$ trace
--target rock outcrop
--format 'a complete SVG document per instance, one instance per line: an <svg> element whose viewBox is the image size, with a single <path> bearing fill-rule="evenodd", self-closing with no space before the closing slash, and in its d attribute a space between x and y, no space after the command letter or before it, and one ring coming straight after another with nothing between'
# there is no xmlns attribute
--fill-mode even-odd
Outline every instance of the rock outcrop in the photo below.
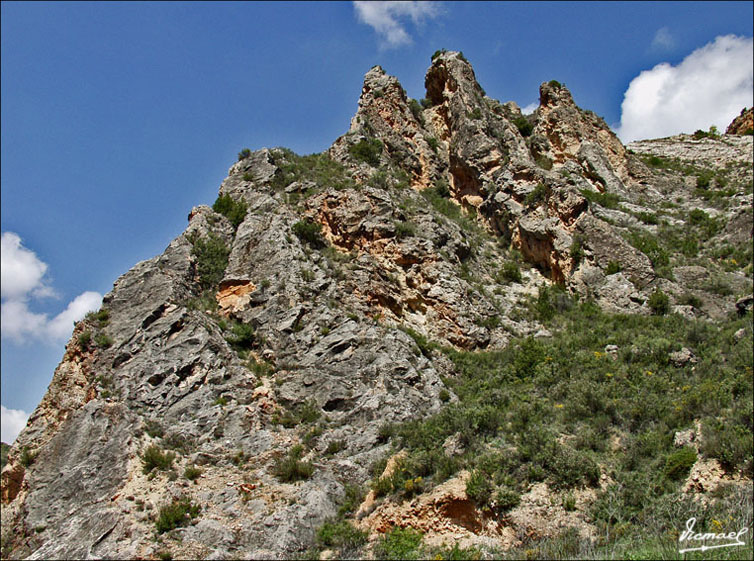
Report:
<svg viewBox="0 0 754 561"><path fill-rule="evenodd" d="M754 108L742 109L740 115L735 118L726 129L725 134L730 135L751 135L754 130Z"/></svg>
<svg viewBox="0 0 754 561"><path fill-rule="evenodd" d="M348 130L324 154L302 157L283 149L264 149L239 156L218 191L245 212L240 221L202 205L191 210L187 229L158 256L138 264L115 282L100 311L79 322L45 396L10 451L1 479L3 555L15 558L154 558L161 552L153 529L160 507L187 497L201 505L201 517L170 534L174 558L291 558L312 544L318 526L335 514L348 485L368 482L372 464L389 450L381 427L430 415L457 397L444 385L454 368L431 347L441 345L459 350L503 349L512 336L547 336L537 318L523 312L543 288L557 283L568 293L593 300L610 312L649 314L649 295L662 290L679 313L699 318L722 317L734 311L737 298L751 288L751 264L740 260L751 241L751 136L696 140L687 136L623 145L600 117L579 108L565 86L554 81L540 85L540 107L531 115L487 97L462 53L438 51L425 77L427 98L411 101L397 80L377 65L366 74L358 108ZM466 498L463 474L405 507L379 506L359 524L371 531L384 531L398 517L428 517L471 544L479 537L509 545L520 542L513 528L534 516L539 535L546 535L544 484L532 489L506 529L500 528ZM696 246L669 256L657 243L660 236L694 237ZM148 451L153 444L174 455L165 470L148 468ZM582 516L562 511L558 519L590 533ZM699 272L691 258L710 259L716 269ZM196 478L177 477L188 468L202 471ZM583 492L576 499L585 505L591 495Z"/></svg>

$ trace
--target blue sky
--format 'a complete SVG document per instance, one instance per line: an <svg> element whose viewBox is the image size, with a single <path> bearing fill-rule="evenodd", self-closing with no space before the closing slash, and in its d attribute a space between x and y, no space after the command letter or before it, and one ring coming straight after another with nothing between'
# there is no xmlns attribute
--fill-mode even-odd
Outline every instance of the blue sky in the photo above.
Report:
<svg viewBox="0 0 754 561"><path fill-rule="evenodd" d="M537 101L539 83L553 79L566 83L579 106L595 111L618 131L658 136L728 124L730 113L752 103L751 68L752 2L508 3L211 3L1 2L1 111L3 274L2 378L3 440L9 440L41 398L60 359L73 321L98 302L116 279L136 263L160 253L184 229L191 206L213 203L219 186L240 149L283 145L301 154L322 151L347 130L358 101L363 75L376 63L398 78L412 98L424 97L423 79L436 49L462 50L489 96L526 107ZM652 89L661 77L666 90L689 92L686 98L657 102ZM722 60L726 78L711 78L704 72ZM667 117L671 102L675 117Z"/></svg>

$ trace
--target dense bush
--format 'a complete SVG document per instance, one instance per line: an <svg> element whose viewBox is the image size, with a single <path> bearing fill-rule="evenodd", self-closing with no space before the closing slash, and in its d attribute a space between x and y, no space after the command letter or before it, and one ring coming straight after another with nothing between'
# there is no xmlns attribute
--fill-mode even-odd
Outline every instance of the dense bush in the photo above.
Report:
<svg viewBox="0 0 754 561"><path fill-rule="evenodd" d="M412 114L417 121L424 127L425 122L422 111L424 111L420 103L415 99L409 99L409 108Z"/></svg>
<svg viewBox="0 0 754 561"><path fill-rule="evenodd" d="M317 542L321 547L345 549L351 551L366 543L367 537L366 533L356 528L351 524L344 520L327 521L318 529L316 538Z"/></svg>
<svg viewBox="0 0 754 561"><path fill-rule="evenodd" d="M143 465L143 473L148 474L155 470L167 471L171 468L176 456L176 454L172 452L163 453L159 446L153 444L146 448L142 453L141 458Z"/></svg>
<svg viewBox="0 0 754 561"><path fill-rule="evenodd" d="M481 471L475 470L471 474L466 484L466 495L472 500L479 505L482 506L487 504L492 496L493 488L492 484L487 475Z"/></svg>
<svg viewBox="0 0 754 561"><path fill-rule="evenodd" d="M161 507L155 523L158 533L164 533L179 527L188 525L192 519L197 517L202 508L198 505L194 504L188 497L183 497L175 500L171 503Z"/></svg>
<svg viewBox="0 0 754 561"><path fill-rule="evenodd" d="M202 475L203 471L199 468L193 465L185 467L184 473L184 477L189 480L193 481L197 479Z"/></svg>
<svg viewBox="0 0 754 561"><path fill-rule="evenodd" d="M244 159L249 157L251 154L251 150L248 148L243 148L238 154L238 161L240 161Z"/></svg>
<svg viewBox="0 0 754 561"><path fill-rule="evenodd" d="M295 223L292 227L293 232L300 240L305 242L314 248L320 248L325 246L326 244L321 232L322 227L319 223L306 220L302 220Z"/></svg>
<svg viewBox="0 0 754 561"><path fill-rule="evenodd" d="M313 464L309 462L303 462L300 459L303 454L303 447L297 444L289 451L288 455L277 461L273 469L274 474L281 482L290 482L307 479L313 474L314 468Z"/></svg>
<svg viewBox="0 0 754 561"><path fill-rule="evenodd" d="M648 304L653 314L658 315L666 315L670 310L669 297L659 289L656 289L650 296L648 300Z"/></svg>
<svg viewBox="0 0 754 561"><path fill-rule="evenodd" d="M409 560L413 560L422 558L422 553L420 548L422 540L422 534L410 528L396 528L386 533L378 542L374 549L375 558L382 560L396 559Z"/></svg>
<svg viewBox="0 0 754 561"><path fill-rule="evenodd" d="M679 450L668 455L665 464L664 473L668 478L676 480L684 479L688 474L691 468L697 460L697 455L694 449L689 447L684 447Z"/></svg>
<svg viewBox="0 0 754 561"><path fill-rule="evenodd" d="M395 235L398 240L403 239L403 238L415 236L416 228L414 224L406 221L402 221L395 223Z"/></svg>
<svg viewBox="0 0 754 561"><path fill-rule="evenodd" d="M615 261L610 261L607 266L605 273L606 275L610 275L615 274L622 271L622 266L619 262Z"/></svg>
<svg viewBox="0 0 754 561"><path fill-rule="evenodd" d="M526 137L530 136L533 130L533 125L523 116L517 116L513 121L513 123L518 129L522 136Z"/></svg>
<svg viewBox="0 0 754 561"><path fill-rule="evenodd" d="M252 324L242 323L234 323L231 329L231 334L226 339L237 352L242 352L251 349L254 345L256 341L255 330Z"/></svg>
<svg viewBox="0 0 754 561"><path fill-rule="evenodd" d="M541 202L545 201L549 194L549 190L547 186L542 183L538 183L536 187L525 197L524 204L525 206L530 207L538 206Z"/></svg>
<svg viewBox="0 0 754 561"><path fill-rule="evenodd" d="M349 147L349 154L356 159L365 162L374 167L378 166L380 162L380 158L382 151L382 143L377 139L363 139Z"/></svg>
<svg viewBox="0 0 754 561"><path fill-rule="evenodd" d="M220 237L211 232L207 238L194 238L193 244L192 253L196 261L196 269L199 276L199 281L202 288L207 289L217 286L222 279L225 270L227 266L230 249Z"/></svg>
<svg viewBox="0 0 754 561"><path fill-rule="evenodd" d="M668 251L662 247L657 238L653 235L649 233L632 232L629 238L629 242L637 249L642 252L648 257L655 268L659 267L666 266L670 263L670 259Z"/></svg>
<svg viewBox="0 0 754 561"><path fill-rule="evenodd" d="M271 187L277 191L281 191L295 181L310 181L321 188L327 186L338 190L353 187L354 183L345 167L341 164L331 159L326 152L301 156L288 149L278 148L271 152L273 162L278 168L271 182ZM310 188L300 195L295 195L306 197L312 194L318 188Z"/></svg>
<svg viewBox="0 0 754 561"><path fill-rule="evenodd" d="M235 200L229 195L221 195L216 200L212 207L213 210L225 216L230 221L234 228L234 229L238 227L244 219L247 213L247 206L245 202Z"/></svg>
<svg viewBox="0 0 754 561"><path fill-rule="evenodd" d="M516 262L510 261L504 263L496 278L497 282L506 283L512 282L519 283L523 282L520 268Z"/></svg>

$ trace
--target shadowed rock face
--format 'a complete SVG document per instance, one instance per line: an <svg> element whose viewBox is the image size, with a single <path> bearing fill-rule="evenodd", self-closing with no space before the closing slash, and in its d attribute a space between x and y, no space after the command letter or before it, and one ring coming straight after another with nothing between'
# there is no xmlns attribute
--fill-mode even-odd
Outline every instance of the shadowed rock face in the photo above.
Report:
<svg viewBox="0 0 754 561"><path fill-rule="evenodd" d="M676 301L682 293L696 294L702 306L676 306L677 311L699 317L719 317L735 309L735 293L752 285L742 270L727 270L720 278L736 289L730 294L710 294L702 268L675 258L666 263L636 240L663 234L647 215L667 207L664 227L682 228L690 210L701 209L724 224L713 242L738 247L751 241L751 194L736 187L721 209L710 206L692 178L644 163L652 156L680 162L707 162L727 177L729 187L751 181L751 137L732 137L725 142L684 136L636 143L628 151L599 117L578 107L566 87L553 81L540 86L540 108L526 117L514 103L502 104L486 96L461 53L443 52L435 57L425 79L427 97L423 104L408 99L398 80L376 66L366 74L358 108L348 130L322 155L303 158L282 149L260 149L232 165L218 192L246 205L247 213L239 224L203 205L192 209L186 230L158 256L138 264L117 281L103 303L106 316L91 316L78 323L46 394L12 448L2 475L2 534L5 553L14 558L155 557L160 549L153 538L158 509L183 496L202 506L198 522L172 531L173 557L288 558L311 545L316 529L336 511L347 484L366 484L372 463L388 450L378 431L383 424L421 418L442 408L443 377L455 374L447 360L427 347L426 340L464 350L500 349L515 335L535 335L543 326L520 311L541 285L556 282L614 312L648 313L647 296L659 287ZM493 535L457 480L420 504L425 512L469 535ZM297 444L305 445L299 461L312 463L312 477L289 482L279 467ZM152 444L175 452L174 471L145 472L144 452ZM527 263L520 282L500 282L500 269L516 249ZM402 511L381 507L370 517L386 528ZM203 474L193 483L181 476L187 466L199 466ZM212 267L219 267L217 282L207 283Z"/></svg>

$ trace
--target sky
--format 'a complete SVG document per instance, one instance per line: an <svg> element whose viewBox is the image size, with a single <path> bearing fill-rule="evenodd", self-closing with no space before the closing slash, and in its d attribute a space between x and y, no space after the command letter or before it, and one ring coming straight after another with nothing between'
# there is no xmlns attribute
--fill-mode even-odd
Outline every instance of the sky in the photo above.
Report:
<svg viewBox="0 0 754 561"><path fill-rule="evenodd" d="M752 106L752 2L584 2L483 2L265 2L259 3L221 2L1 2L0 82L2 275L1 332L2 442L12 442L45 392L74 324L89 310L97 308L115 280L138 262L160 254L184 229L192 206L214 202L219 186L240 149L285 146L301 154L320 152L346 131L356 109L364 74L377 63L400 80L410 97L425 97L423 82L433 52L441 48L463 51L488 95L503 102L514 101L530 113L537 105L539 84L554 79L566 84L578 105L602 116L624 142L716 127L722 130L744 106Z"/></svg>

